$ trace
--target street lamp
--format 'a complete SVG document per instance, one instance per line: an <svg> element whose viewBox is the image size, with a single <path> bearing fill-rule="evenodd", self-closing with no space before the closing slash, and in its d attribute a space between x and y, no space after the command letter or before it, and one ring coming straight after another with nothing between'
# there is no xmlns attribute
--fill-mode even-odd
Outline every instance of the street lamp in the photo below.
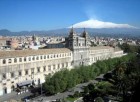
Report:
<svg viewBox="0 0 140 102"><path fill-rule="evenodd" d="M42 94L42 82L41 84L41 96Z"/></svg>

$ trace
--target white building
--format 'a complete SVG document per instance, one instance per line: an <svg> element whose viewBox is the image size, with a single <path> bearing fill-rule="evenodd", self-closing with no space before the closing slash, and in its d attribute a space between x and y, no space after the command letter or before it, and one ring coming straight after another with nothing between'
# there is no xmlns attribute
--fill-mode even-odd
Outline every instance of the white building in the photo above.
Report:
<svg viewBox="0 0 140 102"><path fill-rule="evenodd" d="M87 32L84 31L80 37L76 35L72 28L70 32L70 34L66 41L66 44L67 48L62 48L46 49L30 50L26 50L6 51L0 51L0 95L5 95L3 94L11 93L14 89L18 87L21 88L21 87L30 85L35 84L37 85L42 83L45 82L45 76L51 74L52 74L65 68L70 69L80 65L89 65L96 62L98 60L102 60L115 57L120 57L124 55L122 50L115 49L111 47L106 46L96 47L90 47L90 39L87 33Z"/></svg>

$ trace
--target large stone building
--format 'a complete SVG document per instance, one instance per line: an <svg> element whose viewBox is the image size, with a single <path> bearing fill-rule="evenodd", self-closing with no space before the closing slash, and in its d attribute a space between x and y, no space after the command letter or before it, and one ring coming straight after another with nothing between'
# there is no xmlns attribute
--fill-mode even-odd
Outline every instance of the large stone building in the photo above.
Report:
<svg viewBox="0 0 140 102"><path fill-rule="evenodd" d="M5 95L3 94L11 93L14 89L18 87L20 88L24 86L32 85L33 84L38 85L44 82L45 82L45 76L48 75L52 74L65 68L70 69L80 65L90 65L98 60L102 60L115 57L119 57L124 55L122 50L117 50L113 48L108 46L90 47L90 38L88 34L84 29L84 31L81 36L79 36L74 32L73 28L72 28L69 34L68 38L66 38L66 48L59 48L47 49L29 50L25 50L5 51L0 51L0 95Z"/></svg>
<svg viewBox="0 0 140 102"><path fill-rule="evenodd" d="M2 50L6 48L7 46L7 41L8 39L0 36L0 50Z"/></svg>

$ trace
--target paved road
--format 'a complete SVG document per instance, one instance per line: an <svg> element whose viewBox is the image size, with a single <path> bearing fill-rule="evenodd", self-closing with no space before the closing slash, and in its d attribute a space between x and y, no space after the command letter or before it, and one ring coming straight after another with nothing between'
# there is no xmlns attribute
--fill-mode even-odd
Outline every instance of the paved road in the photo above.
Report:
<svg viewBox="0 0 140 102"><path fill-rule="evenodd" d="M75 87L70 90L72 91L67 91L63 93L61 93L51 96L42 96L41 98L41 96L34 99L29 102L49 102L50 102L57 99L62 99L68 97L69 95L73 95L76 91L80 91L78 92L84 91L82 89L83 87L88 85L90 83L94 83L92 84L99 82L95 80L93 80L89 81L89 82L76 85ZM41 100L42 100L43 101L41 101ZM79 102L79 101L78 100L78 102Z"/></svg>
<svg viewBox="0 0 140 102"><path fill-rule="evenodd" d="M68 97L68 95L73 95L75 93L73 92L63 92L65 93L61 93L51 96L41 96L36 98L32 100L29 101L32 102L40 102L40 101L43 102L50 102L57 99L62 99L66 97ZM41 100L42 100L43 101L41 101Z"/></svg>
<svg viewBox="0 0 140 102"><path fill-rule="evenodd" d="M52 96L39 96L29 101L30 102L51 102L53 100L66 98L67 96L75 94L73 93L77 91L81 92L83 87L88 85L90 83L94 83L92 84L99 82L96 80L91 80L88 82L76 85L74 88L70 89L70 91L65 91L67 92L57 94ZM15 92L2 96L0 96L0 102L4 102L5 100L5 102L11 99L19 100L20 99L26 96L28 96L32 94L30 92L24 93L20 94L22 95L17 95L17 93ZM98 76L98 78L102 78L103 76L103 74L99 75L101 76Z"/></svg>
<svg viewBox="0 0 140 102"><path fill-rule="evenodd" d="M81 97L76 100L73 102L83 102L83 97Z"/></svg>
<svg viewBox="0 0 140 102"><path fill-rule="evenodd" d="M10 99L19 100L24 97L27 96L31 95L31 93L29 92L23 93L19 95L17 95L17 92L11 92L13 93L2 95L4 96L0 96L0 102L6 102L10 100Z"/></svg>

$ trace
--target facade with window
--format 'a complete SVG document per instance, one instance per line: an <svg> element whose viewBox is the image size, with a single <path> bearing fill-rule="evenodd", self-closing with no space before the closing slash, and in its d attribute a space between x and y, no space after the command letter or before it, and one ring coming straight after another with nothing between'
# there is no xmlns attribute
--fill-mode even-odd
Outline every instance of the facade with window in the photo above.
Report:
<svg viewBox="0 0 140 102"><path fill-rule="evenodd" d="M27 81L31 81L35 83L37 85L41 83L45 82L45 75L52 74L53 74L56 72L65 68L72 68L71 64L72 60L72 51L66 48L61 48L63 49L47 49L33 50L29 50L11 51L0 51L0 95L5 95L3 94L11 93L13 89L13 87L16 88L18 83L19 86L20 84L25 82ZM48 57L49 56L51 57Z"/></svg>
<svg viewBox="0 0 140 102"><path fill-rule="evenodd" d="M94 47L90 47L90 39L87 33L87 32L84 31L81 36L76 35L72 28L69 35L69 36L66 41L66 45L64 45L68 48L57 48L47 49L29 50L25 50L5 51L0 51L0 95L2 95L13 92L12 91L14 87L15 89L17 86L21 86L28 82L30 84L34 83L36 85L40 84L45 82L45 76L47 75L51 75L58 71L62 70L66 68L70 70L70 69L80 65L89 65L99 60L102 60L115 57L119 57L124 55L122 50L117 50L111 47L106 46Z"/></svg>

